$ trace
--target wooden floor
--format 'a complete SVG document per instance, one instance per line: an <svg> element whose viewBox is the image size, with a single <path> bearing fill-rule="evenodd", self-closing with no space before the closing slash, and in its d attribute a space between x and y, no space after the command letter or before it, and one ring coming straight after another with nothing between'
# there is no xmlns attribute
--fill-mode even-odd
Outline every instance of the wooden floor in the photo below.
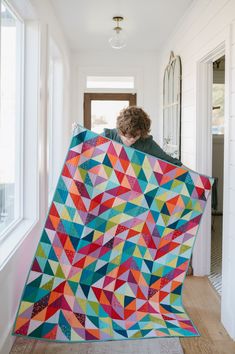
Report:
<svg viewBox="0 0 235 354"><path fill-rule="evenodd" d="M180 340L182 346L185 354L235 354L235 343L228 335L220 321L220 299L210 283L207 277L198 277L188 276L186 279L183 292L183 302L186 310L201 334L201 337L193 338L184 338Z"/></svg>
<svg viewBox="0 0 235 354"><path fill-rule="evenodd" d="M199 277L187 276L183 291L183 302L187 312L197 327L201 335L200 337L185 338L179 339L185 354L235 354L235 342L231 340L220 321L220 299L213 288L207 277ZM96 354L115 353L126 354L124 353L135 354L142 353L146 354L155 353L179 353L181 350L171 345L169 350L158 350L155 346L154 341L148 340L136 343L140 341L123 341L110 349L107 342L107 351L104 350L104 346L100 347L96 345L94 351L94 347L90 346L84 352L82 349L82 344L79 344L79 351L75 349L74 345L70 344L63 345L56 343L47 343L42 341L30 340L26 340L19 346L14 345L13 349L11 353L49 354L56 353L56 354L77 353ZM147 343L148 349L143 345ZM136 348L133 344L138 344Z"/></svg>

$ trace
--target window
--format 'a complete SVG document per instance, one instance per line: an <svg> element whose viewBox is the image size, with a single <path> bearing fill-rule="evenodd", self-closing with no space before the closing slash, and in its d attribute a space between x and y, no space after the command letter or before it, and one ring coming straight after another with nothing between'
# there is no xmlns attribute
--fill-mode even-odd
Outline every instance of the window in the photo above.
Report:
<svg viewBox="0 0 235 354"><path fill-rule="evenodd" d="M23 22L9 7L3 0L1 6L1 86L1 105L0 128L0 237L7 233L22 217L23 194L22 185L22 164L23 142L22 129L23 125L22 104L23 82L23 48L24 44L23 39Z"/></svg>
<svg viewBox="0 0 235 354"><path fill-rule="evenodd" d="M166 68L164 73L163 88L163 148L166 152L166 153L175 158L181 159L181 84L182 86L181 79L182 73L181 60L179 56L174 56L174 52L171 52L169 62Z"/></svg>
<svg viewBox="0 0 235 354"><path fill-rule="evenodd" d="M100 89L134 89L135 85L133 76L87 76L86 85L86 86L89 90L91 88Z"/></svg>
<svg viewBox="0 0 235 354"><path fill-rule="evenodd" d="M225 86L223 82L223 84L217 83L213 83L212 99L213 103L212 124L212 134L224 134L224 90Z"/></svg>
<svg viewBox="0 0 235 354"><path fill-rule="evenodd" d="M225 56L223 56L214 61L213 64L213 74L212 97L212 134L215 135L223 135L224 133L224 106L225 96L224 98L225 92Z"/></svg>

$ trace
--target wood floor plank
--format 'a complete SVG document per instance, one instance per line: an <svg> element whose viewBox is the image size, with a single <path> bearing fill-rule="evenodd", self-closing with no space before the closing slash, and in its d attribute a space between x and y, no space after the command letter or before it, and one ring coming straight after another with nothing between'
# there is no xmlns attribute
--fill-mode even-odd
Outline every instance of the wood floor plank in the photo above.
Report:
<svg viewBox="0 0 235 354"><path fill-rule="evenodd" d="M186 279L183 291L183 302L186 310L192 320L197 327L201 335L200 337L194 338L184 338L180 339L185 354L235 354L235 343L229 336L220 321L220 299L211 285L207 277L198 277L188 276Z"/></svg>

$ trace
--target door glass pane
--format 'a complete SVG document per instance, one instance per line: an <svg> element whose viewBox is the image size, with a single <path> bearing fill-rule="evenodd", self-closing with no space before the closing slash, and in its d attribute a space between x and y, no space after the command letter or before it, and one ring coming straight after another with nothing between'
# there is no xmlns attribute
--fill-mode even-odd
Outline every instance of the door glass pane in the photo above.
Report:
<svg viewBox="0 0 235 354"><path fill-rule="evenodd" d="M99 134L103 132L104 128L115 128L116 126L116 119L120 111L124 108L128 107L129 105L129 101L113 100L92 100L91 103L91 130Z"/></svg>

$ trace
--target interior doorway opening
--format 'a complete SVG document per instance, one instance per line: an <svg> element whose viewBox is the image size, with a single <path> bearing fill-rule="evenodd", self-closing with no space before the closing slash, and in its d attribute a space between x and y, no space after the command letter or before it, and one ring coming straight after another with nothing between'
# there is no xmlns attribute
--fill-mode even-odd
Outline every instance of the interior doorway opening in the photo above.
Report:
<svg viewBox="0 0 235 354"><path fill-rule="evenodd" d="M212 140L212 176L215 178L212 192L211 215L211 259L209 279L217 292L221 297L222 291L222 252L223 208L223 192L224 178L223 174L224 166L224 103L225 81L225 57L224 55L213 62L212 102L212 120L211 124Z"/></svg>

